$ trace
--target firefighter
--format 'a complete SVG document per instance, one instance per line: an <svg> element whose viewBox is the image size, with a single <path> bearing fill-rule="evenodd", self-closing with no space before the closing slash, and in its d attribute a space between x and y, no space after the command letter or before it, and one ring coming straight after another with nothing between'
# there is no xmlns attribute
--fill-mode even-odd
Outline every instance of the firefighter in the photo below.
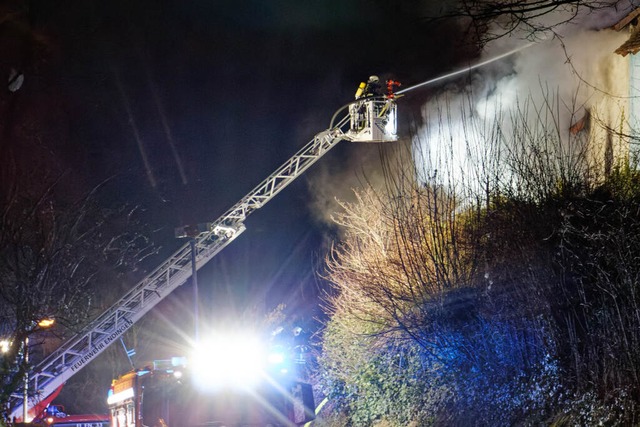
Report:
<svg viewBox="0 0 640 427"><path fill-rule="evenodd" d="M361 82L357 90L355 95L355 99L358 99L367 97L382 96L380 82L378 76L373 75L369 77L368 82Z"/></svg>
<svg viewBox="0 0 640 427"><path fill-rule="evenodd" d="M371 125L370 121L372 117L377 117L380 113L381 105L379 102L384 96L380 82L379 77L375 75L371 75L366 82L361 82L355 94L356 101L350 104L349 108L350 116L350 131L356 133L360 132L364 129Z"/></svg>
<svg viewBox="0 0 640 427"><path fill-rule="evenodd" d="M382 95L380 81L377 75L373 75L369 77L365 90L365 97L380 96Z"/></svg>

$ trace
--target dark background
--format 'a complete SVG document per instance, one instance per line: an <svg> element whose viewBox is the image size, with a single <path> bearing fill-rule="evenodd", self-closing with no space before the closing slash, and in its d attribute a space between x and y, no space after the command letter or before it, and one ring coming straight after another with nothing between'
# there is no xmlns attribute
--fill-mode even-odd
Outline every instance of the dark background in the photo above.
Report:
<svg viewBox="0 0 640 427"><path fill-rule="evenodd" d="M4 70L13 62L24 65L25 85L2 104L6 121L24 120L27 113L38 120L57 162L74 171L71 191L84 191L113 176L104 199L115 205L122 203L141 206L161 251L152 268L182 243L174 239L174 226L215 220L319 132L327 128L333 112L352 99L357 85L371 74L402 81L407 87L436 76L469 58L469 47L459 43L460 33L450 22L435 22L425 18L438 12L441 2L340 0L336 1L79 1L30 1L27 24L38 31L37 49L24 49L18 44L5 51ZM205 322L218 325L262 315L279 304L286 304L290 322L296 322L312 331L321 315L317 298L326 287L317 275L329 240L336 235L318 206L325 206L324 197L346 196L378 156L379 146L342 143L276 198L246 221L247 231L199 272L199 285ZM138 349L139 360L169 357L186 342L180 336L191 334L191 289L185 286L158 306L144 322L159 339ZM417 91L400 102L401 133L408 139L410 124L420 117L420 107L427 99L428 91ZM340 188L340 194L332 194L332 188Z"/></svg>

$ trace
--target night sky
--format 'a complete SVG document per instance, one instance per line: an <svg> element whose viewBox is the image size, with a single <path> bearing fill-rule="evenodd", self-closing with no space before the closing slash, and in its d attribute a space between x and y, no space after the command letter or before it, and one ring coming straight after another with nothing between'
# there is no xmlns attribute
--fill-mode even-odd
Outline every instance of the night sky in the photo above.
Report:
<svg viewBox="0 0 640 427"><path fill-rule="evenodd" d="M25 84L15 95L24 106L29 102L54 136L48 140L66 167L73 170L79 187L87 189L111 176L119 177L110 188L113 201L143 206L155 231L154 238L165 254L179 247L172 234L175 226L214 220L327 126L334 111L352 99L358 83L372 74L399 80L408 86L433 77L462 63L463 48L456 44L459 33L448 23L436 24L423 19L429 12L418 2L336 0L332 1L101 1L31 1L29 17L41 44L37 66L25 69ZM247 221L247 231L199 273L200 290L208 312L218 319L253 311L267 310L280 303L288 304L290 314L305 322L320 314L316 301L323 282L314 275L324 254L327 226L317 221L311 185L322 185L321 179L342 176L347 169L362 174L368 160L378 155L378 146L343 143ZM184 287L150 314L171 324L178 322L191 293ZM416 92L399 105L403 127L419 114L419 106L426 101L426 94ZM25 59L13 52L11 58Z"/></svg>

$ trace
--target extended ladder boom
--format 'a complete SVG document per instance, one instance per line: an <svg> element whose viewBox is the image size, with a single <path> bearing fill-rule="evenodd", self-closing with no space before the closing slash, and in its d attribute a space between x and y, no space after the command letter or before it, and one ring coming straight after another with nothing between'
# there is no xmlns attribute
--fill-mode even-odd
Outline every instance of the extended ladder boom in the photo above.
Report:
<svg viewBox="0 0 640 427"><path fill-rule="evenodd" d="M186 282L192 276L191 253L191 244L185 244L141 281L116 303L39 364L30 372L28 388L33 391L28 404L32 407L43 398L49 395L114 342L145 314L174 290ZM214 222L209 224L208 229L195 237L196 258L196 270L204 265L245 230L244 221L251 213L263 206L343 139L370 142L395 141L395 104L392 99L384 101L376 100L358 102L361 113L371 117L363 128L354 129L354 109L333 127L318 134L300 150L272 174ZM16 394L10 398L10 417L22 418L23 410L23 396ZM385 135L380 122L384 116L376 111L381 111L394 122L392 131ZM372 128L377 137L372 138Z"/></svg>
<svg viewBox="0 0 640 427"><path fill-rule="evenodd" d="M65 343L36 367L30 375L29 390L37 390L29 406L35 405L36 401L49 395L114 342L145 314L165 297L188 280L192 273L190 244L185 244L139 283L109 309L94 320L81 332ZM244 221L252 212L261 207L299 176L345 137L341 129L348 121L348 115L333 129L322 132L242 199L210 225L210 229L196 237L196 268L203 266L245 230ZM10 404L12 417L22 417L22 395L13 395Z"/></svg>

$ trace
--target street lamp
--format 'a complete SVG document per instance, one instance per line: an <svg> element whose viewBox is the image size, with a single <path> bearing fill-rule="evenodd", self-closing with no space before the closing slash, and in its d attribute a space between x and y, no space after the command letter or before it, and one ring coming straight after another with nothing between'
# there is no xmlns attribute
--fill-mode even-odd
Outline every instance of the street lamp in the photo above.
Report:
<svg viewBox="0 0 640 427"><path fill-rule="evenodd" d="M45 329L51 327L55 323L55 319L51 318L43 318L45 319L41 319L37 324L40 328Z"/></svg>
<svg viewBox="0 0 640 427"><path fill-rule="evenodd" d="M23 349L24 377L23 400L23 423L28 423L27 419L28 415L28 402L29 380L29 339L28 335L24 338L23 345ZM44 318L32 324L34 325L29 329L29 333L34 330L36 326L42 329L46 329L50 327L55 323L55 319L51 318Z"/></svg>

